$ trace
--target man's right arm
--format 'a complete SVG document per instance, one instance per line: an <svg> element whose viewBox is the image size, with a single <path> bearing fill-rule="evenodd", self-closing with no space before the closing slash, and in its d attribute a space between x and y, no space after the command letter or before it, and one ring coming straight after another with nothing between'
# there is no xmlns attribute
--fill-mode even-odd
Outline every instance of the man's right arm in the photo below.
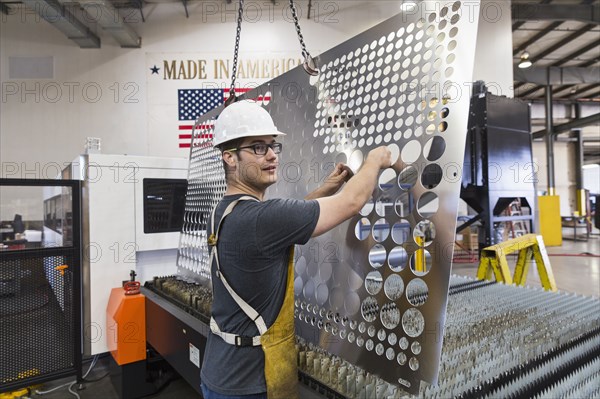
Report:
<svg viewBox="0 0 600 399"><path fill-rule="evenodd" d="M320 216L314 231L311 237L316 237L330 230L358 213L371 197L376 184L378 175L380 170L391 166L391 154L387 147L383 146L370 151L368 156L361 168L355 176L349 180L340 192L332 196L317 199L320 207Z"/></svg>

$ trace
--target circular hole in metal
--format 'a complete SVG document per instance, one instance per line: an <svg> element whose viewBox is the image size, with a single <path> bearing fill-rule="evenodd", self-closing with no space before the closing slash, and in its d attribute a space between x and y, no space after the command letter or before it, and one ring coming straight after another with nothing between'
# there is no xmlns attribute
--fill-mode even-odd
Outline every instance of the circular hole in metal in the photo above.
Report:
<svg viewBox="0 0 600 399"><path fill-rule="evenodd" d="M363 218L356 222L356 226L354 229L354 233L359 240L362 241L366 240L371 234L371 223L368 218Z"/></svg>
<svg viewBox="0 0 600 399"><path fill-rule="evenodd" d="M369 262L373 268L380 268L385 262L387 255L385 248L381 244L377 244L369 251Z"/></svg>
<svg viewBox="0 0 600 399"><path fill-rule="evenodd" d="M428 189L433 189L442 181L443 173L442 169L437 163L433 163L426 166L423 171L421 177L421 182L423 186Z"/></svg>
<svg viewBox="0 0 600 399"><path fill-rule="evenodd" d="M365 279L365 287L368 293L372 295L378 294L381 290L383 286L383 279L381 273L378 271L371 271Z"/></svg>
<svg viewBox="0 0 600 399"><path fill-rule="evenodd" d="M358 311L360 307L360 299L359 295L355 292L349 292L346 296L344 302L344 307L346 311L346 314L350 316L355 315ZM350 325L352 329L352 322Z"/></svg>
<svg viewBox="0 0 600 399"><path fill-rule="evenodd" d="M295 266L295 270L298 275L303 275L306 270L306 258L305 260L304 256L300 256L296 261Z"/></svg>
<svg viewBox="0 0 600 399"><path fill-rule="evenodd" d="M362 336L358 336L356 339L356 343L358 347L362 347L364 344L364 338Z"/></svg>
<svg viewBox="0 0 600 399"><path fill-rule="evenodd" d="M423 276L429 273L431 269L433 264L431 255L429 251L425 249L420 248L415 251L411 257L410 263L411 269L414 274L418 276Z"/></svg>
<svg viewBox="0 0 600 399"><path fill-rule="evenodd" d="M368 216L373 210L375 206L373 198L370 198L360 211L360 215L364 216Z"/></svg>
<svg viewBox="0 0 600 399"><path fill-rule="evenodd" d="M390 226L388 222L387 222L385 218L383 218L376 221L373 226L373 232L372 230L374 240L377 242L382 242L386 240L388 238L390 230Z"/></svg>
<svg viewBox="0 0 600 399"><path fill-rule="evenodd" d="M445 37L446 36L444 32L440 32L437 36L436 38L438 42L438 43L442 43L444 41Z"/></svg>
<svg viewBox="0 0 600 399"><path fill-rule="evenodd" d="M457 41L455 40L453 40L448 43L448 49L449 51L453 51L455 50L457 46Z"/></svg>
<svg viewBox="0 0 600 399"><path fill-rule="evenodd" d="M357 149L350 156L348 161L348 165L353 172L356 173L360 168L363 162L363 155L362 151ZM363 123L362 121L361 124L365 125L366 121Z"/></svg>
<svg viewBox="0 0 600 399"><path fill-rule="evenodd" d="M398 364L402 366L406 364L407 358L407 357L403 352L399 352L397 356L397 360Z"/></svg>
<svg viewBox="0 0 600 399"><path fill-rule="evenodd" d="M297 296L301 294L304 284L302 279L299 275L294 281L294 294Z"/></svg>
<svg viewBox="0 0 600 399"><path fill-rule="evenodd" d="M375 345L372 339L368 339L365 344L365 347L367 351L371 351L373 350Z"/></svg>
<svg viewBox="0 0 600 399"><path fill-rule="evenodd" d="M450 31L449 33L449 37L452 38L454 38L458 33L458 29L457 27L453 27Z"/></svg>
<svg viewBox="0 0 600 399"><path fill-rule="evenodd" d="M407 338L405 337L401 337L399 341L399 347L403 350L404 350L408 349L409 345L409 342Z"/></svg>
<svg viewBox="0 0 600 399"><path fill-rule="evenodd" d="M397 215L401 217L407 217L410 212L408 207L408 203L409 199L407 195L400 195L396 200L394 204L394 209Z"/></svg>
<svg viewBox="0 0 600 399"><path fill-rule="evenodd" d="M428 140L423 149L425 158L430 161L435 161L439 159L444 153L446 148L445 140L439 136L435 136Z"/></svg>
<svg viewBox="0 0 600 399"><path fill-rule="evenodd" d="M318 304L318 305L323 306L327 301L329 296L329 292L328 288L326 284L321 284L317 286L316 293L316 300Z"/></svg>
<svg viewBox="0 0 600 399"><path fill-rule="evenodd" d="M421 353L422 349L421 345L418 341L414 341L411 345L411 350L413 354L418 355Z"/></svg>
<svg viewBox="0 0 600 399"><path fill-rule="evenodd" d="M384 341L386 339L387 335L385 330L383 329L379 329L377 332L377 336L380 341Z"/></svg>
<svg viewBox="0 0 600 399"><path fill-rule="evenodd" d="M354 342L356 338L356 334L354 332L350 332L348 335L348 340L351 344L352 343Z"/></svg>
<svg viewBox="0 0 600 399"><path fill-rule="evenodd" d="M461 1L456 1L452 6L452 11L456 12L457 11L460 9L461 5Z"/></svg>
<svg viewBox="0 0 600 399"><path fill-rule="evenodd" d="M389 360L394 360L395 356L395 352L392 348L388 348L386 351L386 358Z"/></svg>
<svg viewBox="0 0 600 399"><path fill-rule="evenodd" d="M391 164L394 165L398 160L400 156L400 149L398 145L396 144L391 144L387 146L387 147L391 154Z"/></svg>
<svg viewBox="0 0 600 399"><path fill-rule="evenodd" d="M378 184L379 184L379 188L384 191L388 190L394 186L394 184L396 177L396 173L393 168L388 168L383 171L379 177Z"/></svg>
<svg viewBox="0 0 600 399"><path fill-rule="evenodd" d="M385 215L390 216L392 210L387 208L391 208L393 204L391 198L385 194L384 193L377 201L375 205L375 209L377 214L383 217L387 216Z"/></svg>
<svg viewBox="0 0 600 399"><path fill-rule="evenodd" d="M416 140L411 140L404 146L401 152L401 158L404 163L409 164L414 163L418 159L421 152L421 144Z"/></svg>
<svg viewBox="0 0 600 399"><path fill-rule="evenodd" d="M425 320L421 312L415 308L411 308L406 311L402 317L402 326L407 335L414 338L420 336L424 330L425 326Z"/></svg>
<svg viewBox="0 0 600 399"><path fill-rule="evenodd" d="M418 370L419 366L419 363L416 357L411 357L409 361L409 365L410 369L414 371Z"/></svg>
<svg viewBox="0 0 600 399"><path fill-rule="evenodd" d="M436 111L433 110L428 113L427 118L430 121L434 121L437 115Z"/></svg>
<svg viewBox="0 0 600 399"><path fill-rule="evenodd" d="M400 298L404 291L404 283L401 277L397 274L393 274L388 277L385 282L384 286L384 290L385 294L390 300L395 301Z"/></svg>
<svg viewBox="0 0 600 399"><path fill-rule="evenodd" d="M450 21L451 24L454 25L460 20L460 13L459 15L458 13L453 15Z"/></svg>
<svg viewBox="0 0 600 399"><path fill-rule="evenodd" d="M411 228L410 223L406 220L402 219L394 224L392 228L392 238L395 243L400 245L407 241L410 236L410 232Z"/></svg>
<svg viewBox="0 0 600 399"><path fill-rule="evenodd" d="M440 15L441 17L445 17L448 13L448 7L444 6L440 11Z"/></svg>
<svg viewBox="0 0 600 399"><path fill-rule="evenodd" d="M453 73L454 72L454 68L450 67L447 67L445 71L445 75L446 77L450 77Z"/></svg>
<svg viewBox="0 0 600 399"><path fill-rule="evenodd" d="M413 237L416 244L420 246L429 246L433 241L435 239L436 231L434 224L429 220L423 220L416 225L413 231Z"/></svg>
<svg viewBox="0 0 600 399"><path fill-rule="evenodd" d="M425 192L419 199L417 205L417 210L419 214L423 217L427 219L432 217L438 211L439 207L439 199L436 193L430 192Z"/></svg>
<svg viewBox="0 0 600 399"><path fill-rule="evenodd" d="M377 355L382 356L384 353L385 349L383 345L384 344L378 343L375 348L375 353L376 351Z"/></svg>
<svg viewBox="0 0 600 399"><path fill-rule="evenodd" d="M446 58L446 63L449 64L453 63L456 57L454 53L450 53Z"/></svg>
<svg viewBox="0 0 600 399"><path fill-rule="evenodd" d="M438 29L440 30L443 30L446 26L447 25L447 21L446 19L442 19L442 21L441 19L438 25Z"/></svg>
<svg viewBox="0 0 600 399"><path fill-rule="evenodd" d="M399 175L398 180L399 187L403 190L407 191L411 189L415 184L417 180L418 176L418 172L414 166L408 166L401 171ZM417 140L412 140L415 141Z"/></svg>
<svg viewBox="0 0 600 399"><path fill-rule="evenodd" d="M330 308L337 311L341 309L344 305L344 291L339 287L334 287L330 292L329 296L329 300ZM331 321L332 313L330 310L327 315L327 319Z"/></svg>
<svg viewBox="0 0 600 399"><path fill-rule="evenodd" d="M399 272L403 270L406 266L408 258L408 255L406 251L403 247L396 247L390 251L390 255L388 260L388 264L391 270L395 272Z"/></svg>
<svg viewBox="0 0 600 399"><path fill-rule="evenodd" d="M358 327L359 332L362 334L364 334L366 331L366 326L365 322L361 322Z"/></svg>
<svg viewBox="0 0 600 399"><path fill-rule="evenodd" d="M387 303L382 306L380 316L381 321L384 327L389 329L393 329L397 327L400 323L400 311L395 303Z"/></svg>
<svg viewBox="0 0 600 399"><path fill-rule="evenodd" d="M367 335L368 333L369 337L374 337L376 333L376 329L375 326L371 325L370 325L367 330Z"/></svg>
<svg viewBox="0 0 600 399"><path fill-rule="evenodd" d="M441 110L441 113L440 114L443 119L447 117L449 114L449 108L445 107Z"/></svg>
<svg viewBox="0 0 600 399"><path fill-rule="evenodd" d="M417 307L423 305L427 301L428 297L428 287L422 279L416 278L409 282L406 288L406 297L410 304Z"/></svg>
<svg viewBox="0 0 600 399"><path fill-rule="evenodd" d="M375 298L371 297L367 297L363 301L361 305L361 313L365 321L370 323L376 320L376 318L379 312L379 306Z"/></svg>
<svg viewBox="0 0 600 399"><path fill-rule="evenodd" d="M444 121L442 121L438 126L438 131L442 133L446 131L448 127L448 123Z"/></svg>
<svg viewBox="0 0 600 399"><path fill-rule="evenodd" d="M396 334L393 332L391 332L388 336L388 343L393 346L396 344L398 339Z"/></svg>
<svg viewBox="0 0 600 399"><path fill-rule="evenodd" d="M310 264L309 262L307 269L307 273L309 277L315 277L317 274L319 269L318 268L318 264L315 262L311 262Z"/></svg>
<svg viewBox="0 0 600 399"><path fill-rule="evenodd" d="M306 282L306 283L303 290L304 297L308 300L312 300L314 298L315 290L315 286L314 281L310 280Z"/></svg>

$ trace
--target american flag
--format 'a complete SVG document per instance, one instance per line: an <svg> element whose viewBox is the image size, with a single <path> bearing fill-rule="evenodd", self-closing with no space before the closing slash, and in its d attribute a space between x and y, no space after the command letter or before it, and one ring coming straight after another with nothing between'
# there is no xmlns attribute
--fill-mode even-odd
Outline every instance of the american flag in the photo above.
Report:
<svg viewBox="0 0 600 399"><path fill-rule="evenodd" d="M211 88L209 89L178 89L178 108L179 130L179 148L190 148L194 124L197 118L202 115L223 104L226 99L229 98L230 88ZM252 90L252 88L235 88L236 95L243 94ZM271 97L267 95L252 99L255 101L270 101ZM202 125L201 129L210 129L213 125ZM212 138L212 135L208 135L201 138Z"/></svg>

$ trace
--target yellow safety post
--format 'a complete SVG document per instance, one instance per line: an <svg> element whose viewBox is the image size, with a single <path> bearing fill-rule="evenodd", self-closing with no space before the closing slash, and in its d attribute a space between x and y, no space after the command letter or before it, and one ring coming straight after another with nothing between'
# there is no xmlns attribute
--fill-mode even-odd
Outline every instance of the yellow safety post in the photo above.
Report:
<svg viewBox="0 0 600 399"><path fill-rule="evenodd" d="M415 260L414 271L423 273L424 271L425 273L425 259L424 252L423 248L420 248L415 252ZM424 237L420 236L416 236L414 237L415 241L419 247L423 247L422 246L424 242Z"/></svg>
<svg viewBox="0 0 600 399"><path fill-rule="evenodd" d="M495 273L496 281L511 284L524 285L526 280L529 265L529 261L532 257L535 259L542 286L545 290L557 291L555 280L553 274L542 236L532 234L528 234L523 236L498 244L483 249L477 276L481 280L491 280L491 271ZM514 274L514 278L511 277L506 257L506 255L519 251L517 263Z"/></svg>

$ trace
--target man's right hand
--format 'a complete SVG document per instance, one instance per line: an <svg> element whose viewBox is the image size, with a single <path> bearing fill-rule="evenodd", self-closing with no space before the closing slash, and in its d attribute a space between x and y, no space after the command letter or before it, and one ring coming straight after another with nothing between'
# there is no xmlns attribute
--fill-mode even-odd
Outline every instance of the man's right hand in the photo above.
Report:
<svg viewBox="0 0 600 399"><path fill-rule="evenodd" d="M385 146L380 146L370 151L365 162L370 162L376 165L378 165L379 169L385 169L391 167L391 153L389 149Z"/></svg>

